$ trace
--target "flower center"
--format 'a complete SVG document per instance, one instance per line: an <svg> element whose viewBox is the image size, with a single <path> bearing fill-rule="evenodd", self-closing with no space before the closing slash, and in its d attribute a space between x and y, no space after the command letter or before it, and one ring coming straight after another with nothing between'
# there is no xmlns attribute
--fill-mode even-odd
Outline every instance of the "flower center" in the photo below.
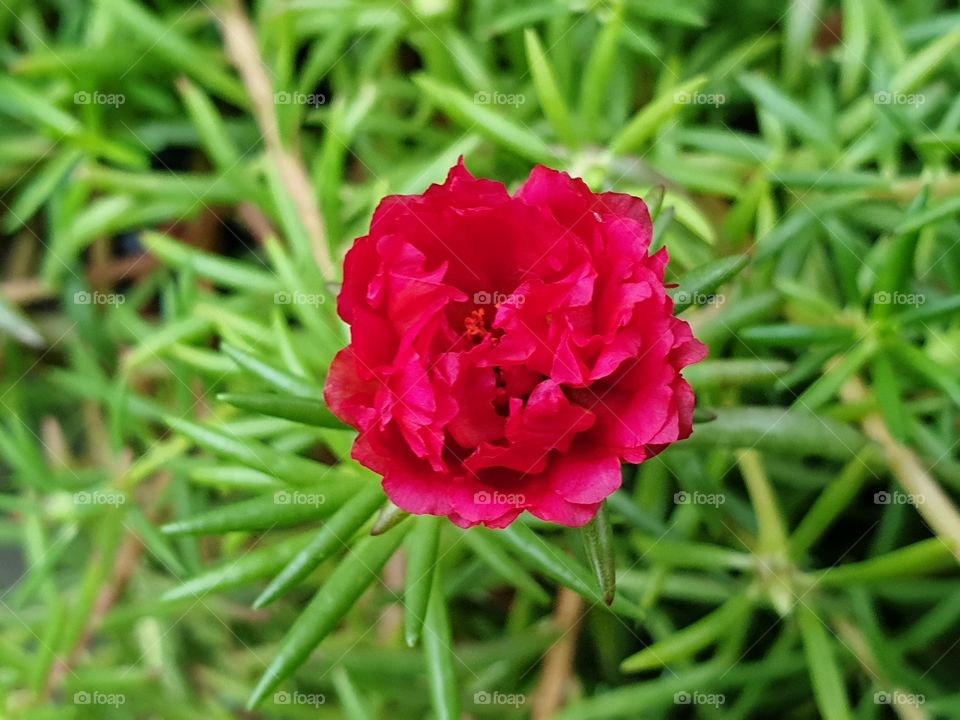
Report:
<svg viewBox="0 0 960 720"><path fill-rule="evenodd" d="M479 308L472 311L464 320L465 329L468 337L477 341L481 341L489 332L485 324L484 316L486 311L482 308Z"/></svg>

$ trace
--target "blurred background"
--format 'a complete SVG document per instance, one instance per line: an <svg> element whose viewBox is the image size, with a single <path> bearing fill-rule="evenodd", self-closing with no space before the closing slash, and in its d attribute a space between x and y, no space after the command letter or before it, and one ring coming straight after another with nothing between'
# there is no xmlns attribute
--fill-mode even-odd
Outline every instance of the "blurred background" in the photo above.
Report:
<svg viewBox="0 0 960 720"><path fill-rule="evenodd" d="M0 364L0 716L14 718L720 718L960 718L960 518L959 514L960 288L960 10L940 0L797 0L793 2L690 0L262 0L0 0ZM321 404L325 368L348 339L334 303L343 254L385 194L422 192L462 156L473 173L516 187L538 163L583 177L591 187L644 196L656 219L654 246L669 248L677 308L710 347L710 358L686 373L699 394L695 435L640 467L625 467L625 486L606 503L619 598L610 610L601 602L582 533L528 520L502 532L457 529L444 520L384 516L376 479L348 458L353 437ZM401 520L397 528L370 540L371 525Z"/></svg>

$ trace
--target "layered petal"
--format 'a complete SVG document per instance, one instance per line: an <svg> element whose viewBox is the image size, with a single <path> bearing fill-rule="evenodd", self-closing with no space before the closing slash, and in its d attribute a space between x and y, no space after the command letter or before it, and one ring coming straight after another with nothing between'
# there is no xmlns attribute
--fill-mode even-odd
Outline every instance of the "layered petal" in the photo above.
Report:
<svg viewBox="0 0 960 720"><path fill-rule="evenodd" d="M649 255L653 227L643 200L619 193L593 193L582 180L538 166L514 196L500 183L473 177L461 160L442 182L420 195L386 197L375 211L368 234L356 240L346 257L338 311L351 330L351 344L335 356L324 393L332 412L359 431L352 456L384 477L383 488L395 504L411 513L444 515L460 526L506 527L525 510L544 520L577 527L589 522L605 499L621 485L621 461L642 462L691 433L694 395L680 371L706 354L686 323L673 317L673 305L664 288L666 250Z"/></svg>

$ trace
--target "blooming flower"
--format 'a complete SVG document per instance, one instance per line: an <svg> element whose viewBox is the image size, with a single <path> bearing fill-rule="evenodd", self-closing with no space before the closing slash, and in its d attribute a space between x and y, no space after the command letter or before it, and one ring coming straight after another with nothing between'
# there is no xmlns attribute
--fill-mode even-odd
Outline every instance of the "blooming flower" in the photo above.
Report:
<svg viewBox="0 0 960 720"><path fill-rule="evenodd" d="M433 185L421 196L387 196L375 211L369 234L358 239L346 257L338 313L351 327L351 344L336 355L324 391L332 412L359 430L352 456L382 476L384 490L394 503L410 513L444 515L460 526L507 527L525 508L542 520L580 527L593 518L603 500L621 485L621 460L639 464L691 433L694 394L679 371L707 354L687 323L676 318L663 282L667 250L648 255L653 228L643 200L620 193L592 193L582 181L540 165L513 196L498 182L473 177L460 160L443 185Z"/></svg>

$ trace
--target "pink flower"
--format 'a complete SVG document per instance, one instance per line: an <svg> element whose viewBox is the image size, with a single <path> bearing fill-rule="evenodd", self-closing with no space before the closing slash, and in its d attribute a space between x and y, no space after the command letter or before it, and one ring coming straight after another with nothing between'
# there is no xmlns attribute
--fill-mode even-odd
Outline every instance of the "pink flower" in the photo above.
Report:
<svg viewBox="0 0 960 720"><path fill-rule="evenodd" d="M387 196L375 211L369 234L358 239L346 257L338 313L351 327L351 344L339 352L331 366L324 393L333 413L359 430L352 456L382 476L384 490L394 503L410 513L444 515L460 526L506 527L525 509L541 519L576 527L591 521L603 500L621 485L621 460L639 464L691 433L694 394L679 370L707 355L687 323L673 317L673 303L664 290L665 249L648 256L653 226L644 202L627 194L591 192L582 181L540 165L513 197L501 183L473 177L460 160L443 185L433 185L421 196Z"/></svg>

